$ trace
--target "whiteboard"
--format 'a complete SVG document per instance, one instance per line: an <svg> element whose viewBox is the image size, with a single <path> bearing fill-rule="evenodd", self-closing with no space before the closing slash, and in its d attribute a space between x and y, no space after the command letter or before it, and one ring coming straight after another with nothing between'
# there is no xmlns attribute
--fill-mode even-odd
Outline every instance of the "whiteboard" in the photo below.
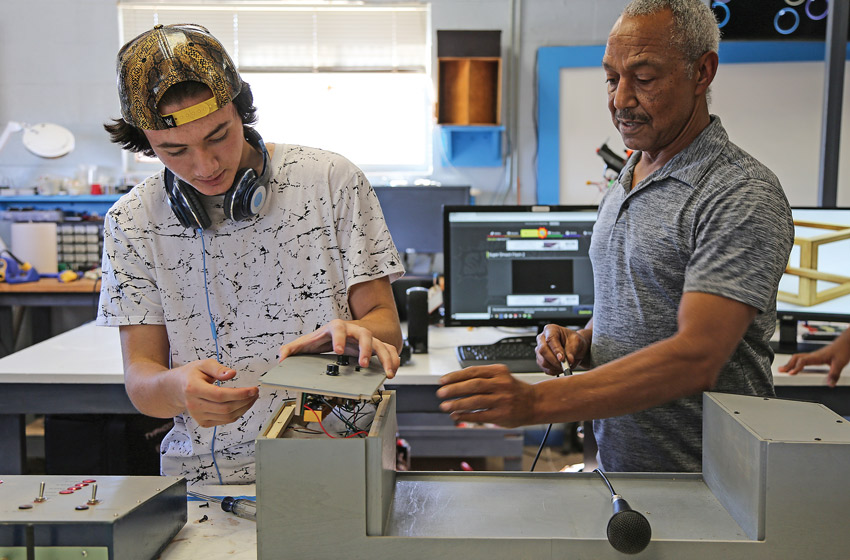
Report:
<svg viewBox="0 0 850 560"><path fill-rule="evenodd" d="M724 61L724 50L731 59L737 43L721 45L721 63L711 89L710 112L719 116L732 141L766 165L777 175L792 206L816 206L819 173L822 114L824 91L824 64L822 60L796 60L776 62L748 62ZM557 113L557 139L541 126L538 138L541 157L538 163L538 196L556 196L560 204L597 204L601 198L603 162L595 152L605 142L617 153L623 154L624 147L608 113L605 80L601 65L587 64L578 66L562 65L557 68L557 107L544 117L544 100L551 92L540 91L541 106L539 120L552 119L552 112ZM842 133L840 152L837 199L838 206L850 206L850 137ZM850 67L845 69L844 107L842 113L842 131L848 130L850 86ZM787 48L767 52L763 50L757 56L787 56ZM594 47L593 58L600 60L605 47ZM546 164L545 157L557 158L557 165ZM746 47L771 45L776 43L749 43ZM557 180L557 193L552 189ZM800 42L791 46L799 49ZM546 84L541 78L541 89ZM587 50L592 47L574 47Z"/></svg>

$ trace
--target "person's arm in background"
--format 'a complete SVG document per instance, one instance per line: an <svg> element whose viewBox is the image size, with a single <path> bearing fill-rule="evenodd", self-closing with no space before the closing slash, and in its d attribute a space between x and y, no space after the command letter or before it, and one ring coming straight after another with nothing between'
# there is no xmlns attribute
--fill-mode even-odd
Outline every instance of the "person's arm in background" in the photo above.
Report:
<svg viewBox="0 0 850 560"><path fill-rule="evenodd" d="M136 408L142 413L149 416L165 418L188 412L203 428L234 422L251 407L258 397L258 387L218 387L214 382L232 379L237 373L212 359L196 361L169 370L169 345L166 328L162 325L132 325L119 327L124 367L125 385L128 395Z"/></svg>
<svg viewBox="0 0 850 560"><path fill-rule="evenodd" d="M787 363L777 368L781 372L796 375L806 366L810 365L829 364L829 371L827 377L827 384L831 387L835 387L843 369L850 361L850 328L848 328L834 341L825 347L813 352L793 354Z"/></svg>
<svg viewBox="0 0 850 560"><path fill-rule="evenodd" d="M738 345L757 312L753 307L725 297L696 292L688 292L683 295L678 311L678 332L673 336L581 375L558 378L531 385L514 378L504 366L477 366L450 373L441 378L437 396L442 399L441 410L452 413L452 418L459 421L491 422L508 427L539 423L580 421L621 415L639 411L712 388L723 365Z"/></svg>
<svg viewBox="0 0 850 560"><path fill-rule="evenodd" d="M352 285L349 291L349 304L353 320L347 321L336 319L316 330L282 346L280 350L280 361L291 355L302 353L319 353L331 351L338 354L357 355L361 366L367 366L373 352L379 359L390 379L394 376L400 364L399 353L402 343L402 335L396 307L388 276Z"/></svg>

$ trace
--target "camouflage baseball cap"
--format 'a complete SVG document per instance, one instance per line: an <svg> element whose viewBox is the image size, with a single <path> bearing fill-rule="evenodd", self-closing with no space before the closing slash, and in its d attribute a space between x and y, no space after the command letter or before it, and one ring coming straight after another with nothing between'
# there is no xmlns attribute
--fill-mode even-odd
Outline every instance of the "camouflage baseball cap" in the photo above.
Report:
<svg viewBox="0 0 850 560"><path fill-rule="evenodd" d="M177 24L173 25L158 25L127 43L119 52L117 60L117 80L123 119L128 123L145 130L158 130L171 128L202 117L231 102L240 93L242 81L231 59L219 41L212 36L206 28L192 24ZM214 96L205 102L170 115L161 115L157 105L170 86L187 81L199 82L209 86Z"/></svg>

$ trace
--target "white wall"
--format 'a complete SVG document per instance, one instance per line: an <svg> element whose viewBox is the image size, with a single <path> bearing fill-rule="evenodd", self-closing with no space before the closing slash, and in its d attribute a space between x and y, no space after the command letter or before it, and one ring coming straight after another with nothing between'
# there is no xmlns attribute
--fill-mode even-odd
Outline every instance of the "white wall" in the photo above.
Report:
<svg viewBox="0 0 850 560"><path fill-rule="evenodd" d="M114 58L119 47L116 0L3 0L0 4L0 127L10 120L34 122L52 121L68 127L76 136L77 148L71 155L52 161L42 160L28 153L17 138L12 139L0 156L0 183L11 181L17 186L32 186L43 173L73 176L79 165L97 165L119 172L121 165L120 149L109 142L101 124L119 113L114 74ZM603 41L626 0L432 0L432 29L501 29L506 76L511 73L519 82L517 145L517 166L521 191L519 200L524 203L536 202L535 169L536 132L534 127L535 59L537 47L570 44L595 44ZM486 203L504 195L506 168L441 168L436 150L434 178L446 184L469 184L483 192L478 201ZM516 2L522 7L517 14L522 36L520 65L518 69L509 68L512 10ZM517 202L515 190L507 194L508 202ZM508 100L503 96L503 111Z"/></svg>
<svg viewBox="0 0 850 560"><path fill-rule="evenodd" d="M713 88L713 97L710 109L722 118L731 140L765 164L777 175L791 204L795 206L817 206L820 164L825 72L825 64L821 62L788 62L790 63L728 64L720 66ZM850 173L850 138L843 133L840 143L837 197L837 206L850 206L850 189L846 186ZM845 77L842 119L842 131L850 131L850 68L845 63Z"/></svg>
<svg viewBox="0 0 850 560"><path fill-rule="evenodd" d="M3 0L0 4L0 128L9 120L34 122L53 121L70 128L76 136L77 148L71 155L55 160L42 160L27 152L15 136L0 155L0 184L10 180L17 186L33 185L42 173L73 176L79 165L96 165L119 172L121 167L120 149L109 142L101 124L119 113L114 74L114 59L119 47L116 0ZM482 192L479 203L498 201L536 203L536 52L542 46L602 44L626 0L432 0L432 29L501 29L505 75L517 80L516 166L520 192L505 192L507 168L441 168L438 153L436 149L434 178L446 184L469 184ZM803 142L811 149L819 150L811 135L819 137L820 121L801 115L800 105L821 106L822 78L797 81L785 79L781 67L776 81L765 85L780 95L790 87L803 88L800 94L789 95L788 111L765 111L754 127L744 119L723 118L733 140L777 170L793 204L814 204L816 199L801 177L809 177L816 193L818 163L800 158L794 146ZM724 118L724 112L745 112L743 107L770 109L759 102L764 91L748 88L727 98L720 94L721 83L734 72L721 68L713 109ZM588 116L598 112L603 123L608 123L603 93L591 76L589 90L578 92ZM521 34L519 68L511 68L510 49L512 18L519 23ZM616 132L611 125L603 135L576 127L577 135L586 134L594 147L608 137L616 143ZM576 153L595 175L601 169L599 158L582 146ZM784 124L785 131L765 135L761 123ZM850 205L850 189L839 186L838 196L840 205ZM503 110L505 114L514 88L503 85ZM783 168L795 169L796 177L786 179ZM592 187L577 185L585 198ZM514 19L511 8L521 6ZM802 96L817 103L797 101ZM841 169L841 180L850 172ZM781 154L777 160L770 152Z"/></svg>
<svg viewBox="0 0 850 560"><path fill-rule="evenodd" d="M821 129L824 83L824 62L819 62L721 64L711 90L710 112L719 115L732 141L776 173L792 206L816 206L821 152ZM565 204L597 204L601 198L600 192L586 181L601 180L602 160L594 155L594 150L606 141L615 152L622 154L624 147L607 110L604 77L601 69L589 68L562 69L560 109L560 201ZM841 141L837 206L850 206L850 188L844 187L850 176L850 141L845 137ZM850 108L850 66L845 73L844 106ZM842 116L842 130L850 130L850 110L844 109Z"/></svg>
<svg viewBox="0 0 850 560"><path fill-rule="evenodd" d="M0 128L10 120L32 123L54 122L69 128L76 136L76 149L72 154L55 160L43 160L26 151L20 141L20 134L13 136L0 156L0 177L11 181L17 186L31 186L42 173L72 176L80 164L98 165L118 170L121 164L120 151L109 143L101 123L119 113L114 73L114 62L118 47L117 11L113 0L4 0L0 5Z"/></svg>

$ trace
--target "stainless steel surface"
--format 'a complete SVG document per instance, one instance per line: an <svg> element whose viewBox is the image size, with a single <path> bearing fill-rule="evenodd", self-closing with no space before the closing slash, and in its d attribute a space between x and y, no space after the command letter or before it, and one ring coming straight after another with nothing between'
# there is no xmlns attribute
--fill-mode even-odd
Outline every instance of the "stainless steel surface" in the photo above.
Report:
<svg viewBox="0 0 850 560"><path fill-rule="evenodd" d="M456 538L490 538L593 539L607 542L606 527L611 514L611 497L604 483L593 473L459 473L398 473L393 508L386 534L391 536ZM607 473L618 492L627 499L633 508L646 516L652 525L654 539L681 539L747 541L747 536L706 486L699 475L685 475L675 478L665 475Z"/></svg>

